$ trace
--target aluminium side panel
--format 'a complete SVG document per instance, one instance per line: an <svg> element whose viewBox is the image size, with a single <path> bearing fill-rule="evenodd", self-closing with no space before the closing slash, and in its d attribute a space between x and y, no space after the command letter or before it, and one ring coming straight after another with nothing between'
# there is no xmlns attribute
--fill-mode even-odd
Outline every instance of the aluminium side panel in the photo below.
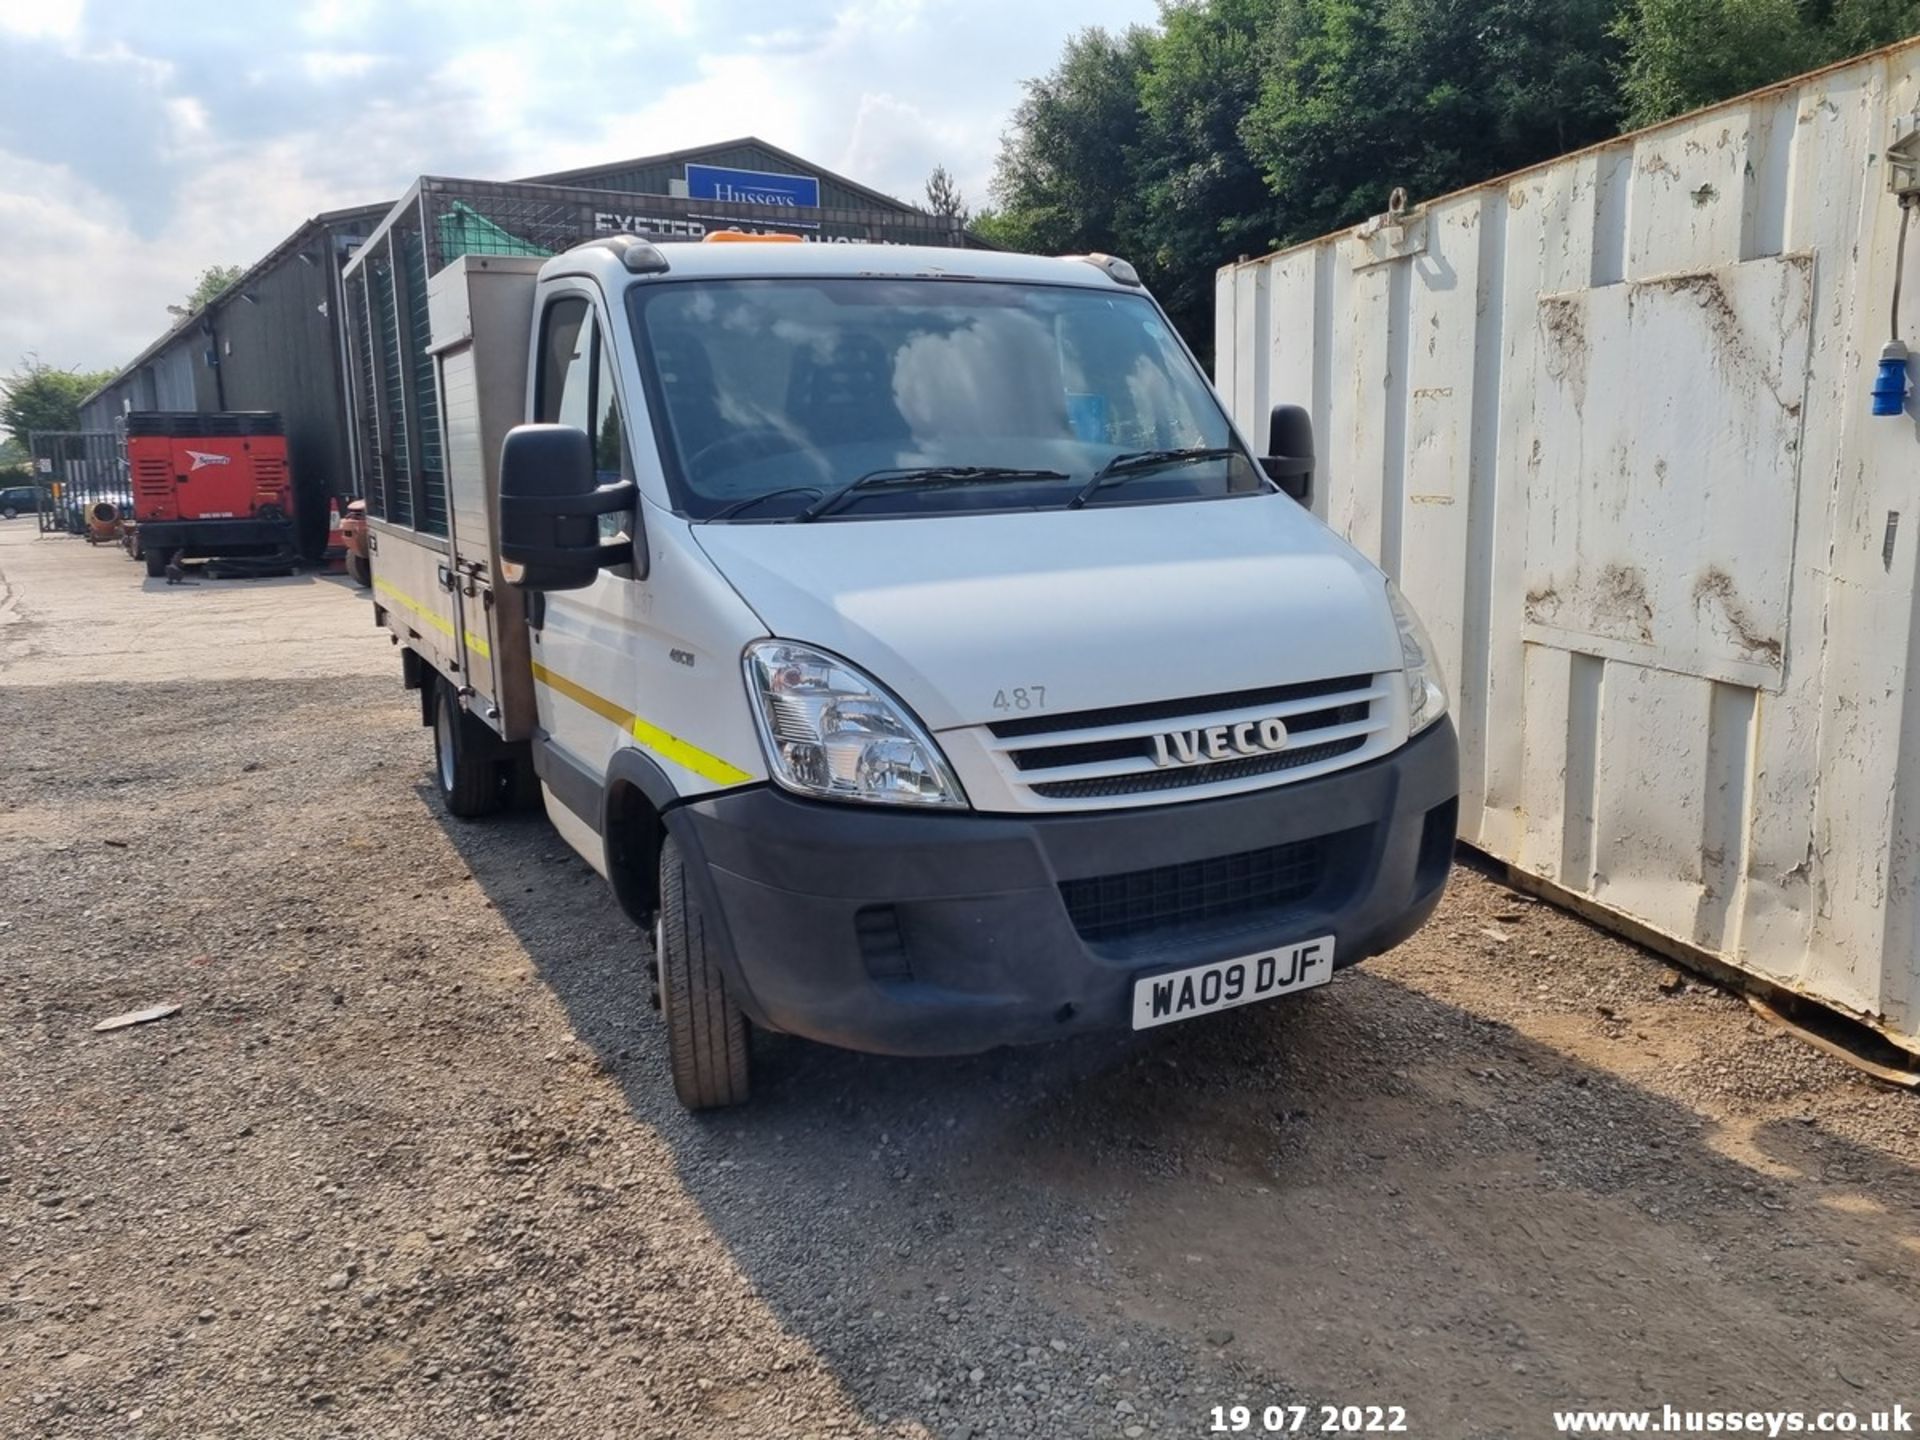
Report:
<svg viewBox="0 0 1920 1440"><path fill-rule="evenodd" d="M469 681L477 695L473 710L509 741L530 738L537 723L523 591L500 581L497 529L498 457L507 431L524 418L529 340L539 258L466 255L431 277L428 298L434 360L439 369L451 519L453 564L458 583Z"/></svg>
<svg viewBox="0 0 1920 1440"><path fill-rule="evenodd" d="M1399 579L1427 620L1452 684L1462 743L1462 838L1608 911L1857 1018L1920 1052L1920 627L1914 626L1920 421L1871 418L1867 391L1889 324L1899 223L1882 156L1920 99L1920 42L1909 42L1427 204L1393 227L1365 226L1220 272L1218 386L1249 433L1261 434L1272 403L1305 403L1314 415L1321 456L1316 511ZM1920 329L1918 298L1903 317L1910 342Z"/></svg>

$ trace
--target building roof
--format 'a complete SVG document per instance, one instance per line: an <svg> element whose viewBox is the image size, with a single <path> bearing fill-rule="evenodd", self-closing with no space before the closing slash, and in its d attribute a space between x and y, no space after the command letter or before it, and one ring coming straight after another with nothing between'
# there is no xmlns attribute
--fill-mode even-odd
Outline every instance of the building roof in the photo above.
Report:
<svg viewBox="0 0 1920 1440"><path fill-rule="evenodd" d="M698 160L705 156L748 147L763 151L779 162L839 185L885 208L908 214L931 213L826 169L756 137L750 136L527 178L518 184L580 185L610 173ZM246 270L235 284L168 330L81 402L83 408L120 384L174 342L196 329L208 313L237 298L250 282L280 262L290 252L305 243L315 229L362 219L380 220L392 210L396 202L390 201L324 212L304 222L272 251Z"/></svg>
<svg viewBox="0 0 1920 1440"><path fill-rule="evenodd" d="M614 172L700 160L703 156L750 147L764 151L783 163L841 186L887 208L910 212L923 209L829 170L755 136L750 135L699 146L524 178L523 183L550 184L585 184L593 178Z"/></svg>
<svg viewBox="0 0 1920 1440"><path fill-rule="evenodd" d="M241 274L235 282L198 309L185 316L120 369L104 384L79 402L83 408L122 382L179 338L194 331L208 313L238 299L249 283L275 266L290 253L304 245L315 230L364 219L377 220L391 208L392 202L349 207L321 213L306 220L281 242Z"/></svg>

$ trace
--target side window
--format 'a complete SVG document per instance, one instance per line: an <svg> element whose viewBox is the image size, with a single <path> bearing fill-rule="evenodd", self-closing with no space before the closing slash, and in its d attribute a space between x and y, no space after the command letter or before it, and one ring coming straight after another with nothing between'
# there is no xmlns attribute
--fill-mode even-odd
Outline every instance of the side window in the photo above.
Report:
<svg viewBox="0 0 1920 1440"><path fill-rule="evenodd" d="M596 469L602 481L632 477L633 471L608 350L590 303L583 297L565 297L553 303L546 312L541 364L538 417L541 422L571 425L584 431L592 441ZM602 538L613 539L631 533L631 512L621 511L600 517Z"/></svg>
<svg viewBox="0 0 1920 1440"><path fill-rule="evenodd" d="M586 428L590 393L593 343L592 314L589 302L584 297L567 297L550 304L545 315L539 393L538 418L541 423L564 423Z"/></svg>

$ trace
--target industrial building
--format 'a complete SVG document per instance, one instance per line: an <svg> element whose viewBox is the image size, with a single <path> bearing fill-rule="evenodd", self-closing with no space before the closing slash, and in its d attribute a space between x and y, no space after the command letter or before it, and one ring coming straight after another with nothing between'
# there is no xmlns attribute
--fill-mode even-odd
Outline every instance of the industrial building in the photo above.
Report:
<svg viewBox="0 0 1920 1440"><path fill-rule="evenodd" d="M284 416L302 543L311 552L324 543L329 499L357 494L354 429L345 400L347 302L339 278L347 258L380 224L396 203L390 200L319 215L307 221L206 307L182 319L83 403L80 423L87 430L110 430L133 411L268 410ZM768 207L782 229L822 229L794 219L795 211L864 212L924 220L929 239L956 231L958 223L927 213L753 137L513 181L514 196L524 209L532 186L596 193L621 192L670 200L676 218L698 210L701 199L712 202L721 223L736 223L743 206ZM610 212L601 217L603 228L622 228L638 218ZM487 215L462 211L463 223L476 228L495 224Z"/></svg>

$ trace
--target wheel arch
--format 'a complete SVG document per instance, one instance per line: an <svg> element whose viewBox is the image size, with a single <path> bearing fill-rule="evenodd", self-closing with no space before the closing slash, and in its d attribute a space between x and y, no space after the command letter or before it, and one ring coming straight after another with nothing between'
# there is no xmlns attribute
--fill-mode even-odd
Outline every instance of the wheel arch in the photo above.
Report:
<svg viewBox="0 0 1920 1440"><path fill-rule="evenodd" d="M605 852L606 872L621 908L638 925L648 925L659 903L659 856L666 836L665 812L679 798L663 769L640 750L629 747L617 751L610 762L602 798L601 833Z"/></svg>

